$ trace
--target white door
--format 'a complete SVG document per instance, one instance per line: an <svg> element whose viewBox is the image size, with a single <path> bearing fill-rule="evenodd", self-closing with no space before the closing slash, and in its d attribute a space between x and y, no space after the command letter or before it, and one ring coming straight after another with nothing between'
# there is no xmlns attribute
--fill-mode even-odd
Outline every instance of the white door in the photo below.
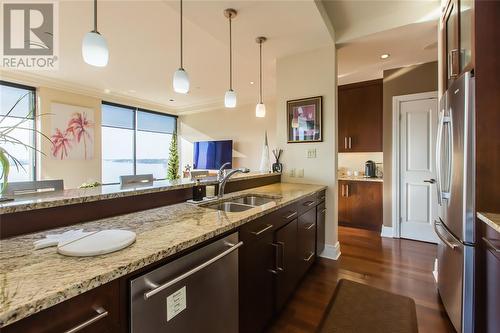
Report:
<svg viewBox="0 0 500 333"><path fill-rule="evenodd" d="M436 189L434 184L436 176L435 171L435 159L434 148L436 144L438 103L436 98L423 98L418 99L401 101L399 105L400 119L399 124L400 142L399 146L400 166L399 174L400 194L400 237L437 243L437 237L433 230L433 222L438 213L438 208L436 196Z"/></svg>

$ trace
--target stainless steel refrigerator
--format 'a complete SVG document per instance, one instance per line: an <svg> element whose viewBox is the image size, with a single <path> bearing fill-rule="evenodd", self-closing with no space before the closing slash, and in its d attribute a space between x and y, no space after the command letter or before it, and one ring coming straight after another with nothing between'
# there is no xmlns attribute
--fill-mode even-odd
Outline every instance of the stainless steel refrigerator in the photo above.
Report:
<svg viewBox="0 0 500 333"><path fill-rule="evenodd" d="M465 73L451 85L441 99L439 119L437 132L436 165L437 180L436 184L439 207L439 215L438 220L434 222L434 229L440 239L438 246L438 288L441 299L451 321L458 332L473 332L474 316L474 281L476 241L474 204L475 196L475 152L474 99L474 77L469 73Z"/></svg>

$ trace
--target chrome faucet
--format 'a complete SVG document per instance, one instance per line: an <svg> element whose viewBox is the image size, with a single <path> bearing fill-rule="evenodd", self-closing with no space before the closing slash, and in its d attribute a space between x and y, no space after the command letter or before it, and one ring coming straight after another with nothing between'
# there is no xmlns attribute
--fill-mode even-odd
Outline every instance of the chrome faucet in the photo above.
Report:
<svg viewBox="0 0 500 333"><path fill-rule="evenodd" d="M225 162L220 168L217 173L217 181L220 182L224 177L224 171L231 163L229 162Z"/></svg>
<svg viewBox="0 0 500 333"><path fill-rule="evenodd" d="M223 176L222 177L222 172L223 168L222 168L218 171L220 171L220 179L218 174L219 189L218 193L218 197L219 199L223 197L226 183L230 177L237 173L247 173L251 171L247 168L232 169Z"/></svg>

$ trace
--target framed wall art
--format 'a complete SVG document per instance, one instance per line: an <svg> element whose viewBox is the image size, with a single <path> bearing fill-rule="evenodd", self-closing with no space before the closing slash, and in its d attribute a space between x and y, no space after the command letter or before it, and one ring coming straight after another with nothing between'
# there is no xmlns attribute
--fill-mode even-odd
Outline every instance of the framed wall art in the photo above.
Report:
<svg viewBox="0 0 500 333"><path fill-rule="evenodd" d="M322 96L321 96L307 98L287 101L287 121L288 143L323 142L322 131Z"/></svg>

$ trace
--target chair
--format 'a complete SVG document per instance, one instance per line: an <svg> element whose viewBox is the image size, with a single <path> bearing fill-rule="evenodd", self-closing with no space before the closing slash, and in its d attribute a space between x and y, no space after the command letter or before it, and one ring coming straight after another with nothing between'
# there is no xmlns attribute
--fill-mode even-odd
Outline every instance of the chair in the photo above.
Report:
<svg viewBox="0 0 500 333"><path fill-rule="evenodd" d="M7 184L6 194L11 196L16 195L34 193L41 192L60 191L64 190L64 184L62 178L57 180L45 180L37 181L15 182L11 182Z"/></svg>
<svg viewBox="0 0 500 333"><path fill-rule="evenodd" d="M153 174L145 174L141 175L128 175L120 176L120 183L122 186L127 185L139 184L142 185L152 185L152 184L154 180Z"/></svg>

